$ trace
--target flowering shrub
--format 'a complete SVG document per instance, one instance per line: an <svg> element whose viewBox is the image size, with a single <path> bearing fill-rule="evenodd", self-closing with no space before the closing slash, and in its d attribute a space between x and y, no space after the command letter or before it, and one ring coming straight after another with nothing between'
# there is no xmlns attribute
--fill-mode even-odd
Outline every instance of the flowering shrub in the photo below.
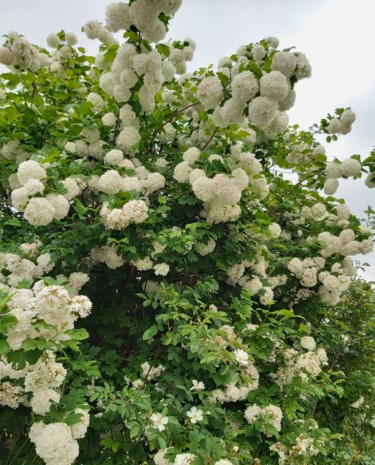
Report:
<svg viewBox="0 0 375 465"><path fill-rule="evenodd" d="M10 32L0 50L0 62L9 68L0 81L1 238L0 261L0 457L3 464L90 465L142 464L207 465L342 463L371 464L369 432L375 425L369 327L374 298L370 288L357 280L352 257L372 251L372 230L361 224L342 200L333 197L341 178L361 178L365 172L368 187L375 187L375 152L363 161L357 154L342 162L331 158L314 136L325 134L327 143L350 131L356 115L349 109L339 109L306 132L289 126L287 112L293 105L299 80L310 77L311 69L305 54L292 50L278 50L278 40L272 37L240 48L217 64L188 74L185 64L193 58L194 40L165 41L168 23L179 8L181 0L132 0L108 5L105 25L91 20L83 28L88 38L101 41L97 57L87 56L73 32L48 35L48 50L31 44L23 36Z"/></svg>

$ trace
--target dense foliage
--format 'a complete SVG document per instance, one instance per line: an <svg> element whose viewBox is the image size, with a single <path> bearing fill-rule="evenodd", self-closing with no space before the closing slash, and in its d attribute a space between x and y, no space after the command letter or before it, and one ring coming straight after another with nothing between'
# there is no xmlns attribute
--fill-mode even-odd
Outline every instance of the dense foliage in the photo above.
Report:
<svg viewBox="0 0 375 465"><path fill-rule="evenodd" d="M181 0L133 0L108 5L106 26L92 20L83 27L87 37L101 41L97 57L87 56L73 33L52 34L46 39L50 50L31 45L23 36L10 32L0 50L0 62L9 67L0 80L0 185L1 199L0 292L0 463L7 465L102 465L145 464L168 465L375 464L371 455L375 422L374 399L374 295L371 285L356 278L356 267L350 257L372 251L372 233L335 194L340 178L365 178L369 188L375 187L375 151L363 161L358 154L342 162L330 158L321 142L323 136L328 143L349 132L356 115L349 109L338 109L307 131L288 126L287 110L293 105L298 81L310 77L311 68L305 55L292 49L280 51L275 37L241 47L231 56L222 58L215 69L211 66L187 74L185 63L193 58L194 40L164 41L169 22L180 6Z"/></svg>

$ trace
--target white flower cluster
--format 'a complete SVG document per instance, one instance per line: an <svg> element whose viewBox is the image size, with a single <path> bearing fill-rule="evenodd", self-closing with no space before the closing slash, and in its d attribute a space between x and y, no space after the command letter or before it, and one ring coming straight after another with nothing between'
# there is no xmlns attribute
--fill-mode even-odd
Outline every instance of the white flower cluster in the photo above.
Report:
<svg viewBox="0 0 375 465"><path fill-rule="evenodd" d="M71 465L75 460L79 453L79 446L77 440L74 439L71 428L66 423L52 423L47 425L41 422L32 424L29 434L30 439L35 445L37 454L44 460L46 465Z"/></svg>
<svg viewBox="0 0 375 465"><path fill-rule="evenodd" d="M373 247L371 239L365 239L361 241L356 240L354 231L350 229L345 229L337 236L333 235L327 231L318 234L317 238L309 237L306 244L313 244L317 242L321 247L321 256L312 258L311 257L303 259L295 258L289 261L287 268L299 279L302 286L310 288L314 287L319 284L318 292L322 302L328 305L335 305L339 300L343 292L347 290L350 284L350 277L356 273L356 269L352 261L348 256L360 253L366 254L372 251ZM346 258L337 260L326 270L326 259L337 254Z"/></svg>
<svg viewBox="0 0 375 465"><path fill-rule="evenodd" d="M207 242L208 243L195 243L195 245L194 246L199 255L204 256L205 256L211 253L215 250L216 245L216 241L214 239L210 238L209 238Z"/></svg>
<svg viewBox="0 0 375 465"><path fill-rule="evenodd" d="M45 415L49 410L52 403L58 403L61 395L58 389L64 381L66 375L66 371L61 363L56 362L54 354L48 350L35 364L31 365L27 364L25 368L21 370L14 369L4 356L0 362L0 404L13 408L17 408L20 403L30 407L36 415ZM27 401L26 394L30 392L32 395L30 402ZM10 381L3 381L7 379Z"/></svg>
<svg viewBox="0 0 375 465"><path fill-rule="evenodd" d="M63 43L60 39L57 34L52 33L48 36L46 40L49 47L56 49L51 53L50 62L50 70L54 73L56 77L63 80L66 79L67 73L68 68L69 70L70 61L73 56L74 51L72 47L77 43L77 36L73 33L65 33L65 40Z"/></svg>
<svg viewBox="0 0 375 465"><path fill-rule="evenodd" d="M227 385L226 385L224 389L216 389L210 392L209 402L218 402L222 403L229 402L236 402L245 400L250 392L256 390L259 385L259 374L254 364L246 359L247 363L244 369L242 369L242 373L249 378L249 382L243 384L238 387L236 382L233 382Z"/></svg>
<svg viewBox="0 0 375 465"><path fill-rule="evenodd" d="M19 141L10 141L3 145L0 149L0 159L2 159L14 161L18 164L30 158L30 154L27 151L20 147ZM13 189L21 186L18 179L17 173L13 173L8 179L8 182L12 190Z"/></svg>
<svg viewBox="0 0 375 465"><path fill-rule="evenodd" d="M121 256L118 255L116 251L116 247L113 245L109 246L97 247L91 250L91 257L95 263L105 263L108 268L113 269L120 267L125 263Z"/></svg>
<svg viewBox="0 0 375 465"><path fill-rule="evenodd" d="M86 317L91 311L92 304L86 296L77 295L78 290L89 279L85 273L73 273L68 280L73 288L73 296L61 285L47 285L42 281L37 281L30 289L14 287L23 279L31 283L52 269L53 265L49 254L38 255L39 243L25 243L20 246L21 252L33 258L37 263L15 254L0 253L0 290L10 296L7 305L7 315L14 317L16 322L8 327L4 335L12 351L22 350L24 342L35 339L53 341L54 347L58 348L60 342L69 340L70 336L65 332L74 328L75 321L80 317ZM16 408L21 404L31 408L35 415L45 416L53 403L59 403L61 395L61 388L67 373L63 365L56 361L55 353L51 350L46 350L34 364L28 364L22 369L14 368L5 355L0 359L0 405ZM81 422L71 427L57 423L48 426L38 422L31 427L30 438L36 445L37 454L49 464L65 463L70 465L78 454L78 444L74 439L84 437L89 421L88 411L83 411ZM60 429L64 430L60 439L52 438ZM57 450L56 440L61 441ZM37 429L37 434L33 434Z"/></svg>
<svg viewBox="0 0 375 465"><path fill-rule="evenodd" d="M309 432L300 433L295 439L295 443L291 448L279 442L273 444L270 448L270 450L276 452L279 456L279 465L294 463L301 460L307 463L311 461L310 458L318 455L322 446L324 446L325 441L324 437L309 434L310 431L315 430L319 427L310 420L311 424L309 428Z"/></svg>
<svg viewBox="0 0 375 465"><path fill-rule="evenodd" d="M289 148L290 151L287 156L286 160L291 163L301 165L314 162L315 158L319 155L325 155L326 151L323 145L319 145L311 149L310 145L306 143L292 143Z"/></svg>
<svg viewBox="0 0 375 465"><path fill-rule="evenodd" d="M194 454L190 453L183 453L181 454L177 454L173 463L173 465L190 465L190 463L194 460L196 456Z"/></svg>
<svg viewBox="0 0 375 465"><path fill-rule="evenodd" d="M92 129L84 128L80 135L83 139L79 139L74 142L67 141L65 145L64 149L67 153L75 155L78 157L84 158L89 156L94 158L100 161L103 160L104 154L104 142L100 138L100 131L97 129ZM89 94L88 99L94 106L94 110L98 104L99 106L98 99L93 98L93 94ZM99 95L98 98L102 98Z"/></svg>
<svg viewBox="0 0 375 465"><path fill-rule="evenodd" d="M245 171L241 168L237 168L232 171L231 176L221 173L216 175L212 178L207 177L204 170L192 168L194 164L200 157L200 152L197 148L193 147L187 150L183 155L183 161L176 165L174 172L174 178L181 183L190 183L195 196L204 203L204 208L201 214L209 223L214 223L234 221L240 216L241 210L238 204L241 199L241 192L248 186L249 178Z"/></svg>
<svg viewBox="0 0 375 465"><path fill-rule="evenodd" d="M38 281L31 289L14 289L10 288L8 292L12 291L12 296L9 302L10 314L14 316L17 320L17 324L9 328L6 335L6 339L12 350L20 350L23 342L29 339L42 338L46 340L52 340L57 343L68 338L64 332L73 329L75 321L79 318L87 317L91 310L92 304L86 296L75 296L71 297L65 287L53 285L47 286L42 281ZM35 325L37 322L43 320L48 326Z"/></svg>
<svg viewBox="0 0 375 465"><path fill-rule="evenodd" d="M245 418L250 425L259 419L263 424L271 426L279 432L281 431L281 421L283 416L280 408L276 406L271 404L265 407L261 407L256 404L254 404L247 407L244 413ZM268 435L263 426L261 431Z"/></svg>
<svg viewBox="0 0 375 465"><path fill-rule="evenodd" d="M167 31L164 24L159 18L162 13L169 16L175 14L181 5L182 0L160 0L157 2L150 2L146 0L138 0L129 5L124 2L110 3L106 10L106 24L109 29L114 32L121 30L127 30L133 25L141 32L144 38L153 42L158 42L164 39Z"/></svg>
<svg viewBox="0 0 375 465"><path fill-rule="evenodd" d="M15 286L23 280L28 281L31 283L36 279L40 278L44 274L52 270L54 265L51 260L51 256L47 253L41 255L32 257L32 258L36 260L36 263L28 259L22 257L16 254L0 253L0 265L1 269L0 276L0 290L8 293L12 293L12 287ZM37 244L35 244L35 248L37 249Z"/></svg>
<svg viewBox="0 0 375 465"><path fill-rule="evenodd" d="M148 208L146 203L142 200L131 200L125 204L122 208L109 209L107 203L104 203L100 212L100 219L101 221L107 229L116 229L121 230L127 228L131 224L140 224L147 220L148 216Z"/></svg>
<svg viewBox="0 0 375 465"><path fill-rule="evenodd" d="M258 64L267 57L268 52L261 44L255 44L250 51L250 47L242 46L237 51L237 59L233 62L231 58L225 57L218 62L218 76L210 76L204 77L198 87L197 98L206 110L213 109L212 120L215 125L223 128L232 123L242 125L245 121L245 112L247 111L248 122L263 132L267 138L273 138L279 133L286 129L288 122L288 118L285 112L293 106L295 98L295 92L291 87L290 78L299 80L310 76L311 68L305 56L298 52L276 52L272 59L271 71L258 78L254 74L250 69L253 62ZM219 75L223 75L231 80L229 91L231 95L222 105L224 90ZM268 50L272 52L271 45ZM274 45L279 42L275 40Z"/></svg>
<svg viewBox="0 0 375 465"><path fill-rule="evenodd" d="M355 121L356 117L355 113L351 110L345 110L339 118L334 118L329 121L327 129L328 133L333 134L347 134L350 132L352 125Z"/></svg>
<svg viewBox="0 0 375 465"><path fill-rule="evenodd" d="M0 63L12 68L15 66L27 69L34 71L40 68L47 66L49 60L47 54L40 52L23 37L15 33L10 33L11 37L0 49Z"/></svg>
<svg viewBox="0 0 375 465"><path fill-rule="evenodd" d="M307 382L310 377L316 378L322 370L322 366L328 365L328 359L325 350L321 348L316 349L314 339L303 337L300 342L300 345L308 352L300 353L296 350L291 348L281 349L281 353L284 360L285 366L279 368L277 372L273 376L276 382L281 388L284 386L292 383L294 377L299 377L302 381Z"/></svg>
<svg viewBox="0 0 375 465"><path fill-rule="evenodd" d="M143 378L147 378L147 381L149 381L159 377L161 373L165 370L165 366L161 365L161 364L157 366L150 366L150 365L147 361L140 365L142 370L141 377Z"/></svg>
<svg viewBox="0 0 375 465"><path fill-rule="evenodd" d="M268 264L262 254L257 254L255 258L251 261L245 260L235 264L227 269L228 277L227 282L233 286L237 284L239 285L254 295L260 294L260 301L263 305L267 305L272 302L274 295L273 288L284 285L287 281L287 276L283 275L269 276L267 273ZM280 227L275 223L270 227L275 230L274 234L278 233ZM251 270L251 279L246 272L247 268ZM268 282L268 286L262 283L261 279Z"/></svg>
<svg viewBox="0 0 375 465"><path fill-rule="evenodd" d="M47 176L45 169L37 162L32 160L27 160L20 163L18 168L17 175L20 186L13 190L11 195L13 207L24 212L25 219L31 224L35 226L43 226L48 224L54 219L61 220L67 216L70 208L69 202L62 194L49 194L45 197L31 197L40 194L44 191L45 186L43 182Z"/></svg>
<svg viewBox="0 0 375 465"><path fill-rule="evenodd" d="M349 158L341 162L337 160L327 163L326 168L326 180L324 184L324 190L325 194L329 195L333 195L337 190L339 183L338 178L345 177L354 177L361 173L361 163L357 160L353 158Z"/></svg>
<svg viewBox="0 0 375 465"><path fill-rule="evenodd" d="M165 458L165 456L168 451L168 449L160 449L154 456L153 458L156 465L172 465L172 462L171 462Z"/></svg>
<svg viewBox="0 0 375 465"><path fill-rule="evenodd" d="M141 78L143 83L138 92L138 97L143 113L151 113L155 107L155 95L161 88L163 84L172 80L177 72L185 72L185 61L192 59L195 45L191 40L187 38L182 49L174 48L172 44L165 44L169 49L169 58L164 57L155 49L143 50L140 54L134 45L127 43L121 44L110 68L105 63L102 55L97 56L97 65L102 71L99 80L99 84L102 90L121 104L126 104L132 95L133 89ZM123 131L118 135L117 144L128 153L132 153L140 141L140 137L138 131L139 121L129 106L125 106L119 110ZM141 8L138 13L145 13L146 10L158 8L157 3L152 3L141 0L137 0L130 6L129 11ZM105 111L105 103L101 96L90 94L88 99L93 105L96 112ZM107 112L103 117L103 124L113 127L116 122L116 115ZM143 27L150 27L150 23L146 22ZM160 23L159 18L155 19Z"/></svg>

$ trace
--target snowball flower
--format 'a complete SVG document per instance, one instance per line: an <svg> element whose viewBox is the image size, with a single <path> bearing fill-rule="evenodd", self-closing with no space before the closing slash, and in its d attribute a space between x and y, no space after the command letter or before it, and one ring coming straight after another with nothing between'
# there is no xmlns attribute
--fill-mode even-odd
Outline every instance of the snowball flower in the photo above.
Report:
<svg viewBox="0 0 375 465"><path fill-rule="evenodd" d="M142 223L147 220L148 216L148 207L146 203L142 200L131 200L124 205L122 209L123 212L128 221L133 223L138 224Z"/></svg>
<svg viewBox="0 0 375 465"><path fill-rule="evenodd" d="M202 105L207 110L215 108L221 101L223 97L223 88L221 82L219 78L215 76L211 76L204 78L198 87L197 96Z"/></svg>
<svg viewBox="0 0 375 465"><path fill-rule="evenodd" d="M165 263L161 263L154 266L154 269L155 275L165 276L168 274L169 270L169 265Z"/></svg>
<svg viewBox="0 0 375 465"><path fill-rule="evenodd" d="M351 110L345 110L341 116L340 119L342 123L346 126L351 126L351 124L353 124L356 119L356 117L355 113Z"/></svg>
<svg viewBox="0 0 375 465"><path fill-rule="evenodd" d="M243 71L234 77L231 84L232 92L233 97L240 100L244 102L248 102L255 97L259 89L258 81L255 76L251 71Z"/></svg>
<svg viewBox="0 0 375 465"><path fill-rule="evenodd" d="M195 147L192 147L190 148L184 152L183 157L183 161L187 162L190 165L194 164L200 157L200 153L201 153L199 149Z"/></svg>
<svg viewBox="0 0 375 465"><path fill-rule="evenodd" d="M173 465L190 465L191 461L195 459L195 455L190 453L184 453L182 454L177 454L174 461Z"/></svg>
<svg viewBox="0 0 375 465"><path fill-rule="evenodd" d="M339 184L339 182L334 178L327 178L327 179L324 184L324 193L327 195L333 195L337 191Z"/></svg>
<svg viewBox="0 0 375 465"><path fill-rule="evenodd" d="M53 220L55 213L55 209L49 201L45 198L38 197L36 198L32 198L28 203L25 209L24 214L25 219L32 225L37 226L44 226L48 224Z"/></svg>
<svg viewBox="0 0 375 465"><path fill-rule="evenodd" d="M110 127L115 125L117 120L117 118L114 113L110 112L111 113L106 113L102 118L102 122L104 126L108 126Z"/></svg>
<svg viewBox="0 0 375 465"><path fill-rule="evenodd" d="M355 176L361 172L361 164L358 160L351 158L344 160L341 165L342 173L346 176L351 177Z"/></svg>
<svg viewBox="0 0 375 465"><path fill-rule="evenodd" d="M287 96L289 92L289 88L287 80L285 76L281 72L277 71L271 71L270 73L263 75L259 82L260 86L260 92L262 96L267 97L274 100L283 100Z"/></svg>
<svg viewBox="0 0 375 465"><path fill-rule="evenodd" d="M268 228L269 232L270 232L272 237L277 238L279 237L282 231L280 225L276 223L272 223Z"/></svg>
<svg viewBox="0 0 375 465"><path fill-rule="evenodd" d="M33 179L37 179L39 180L47 177L46 171L42 168L38 162L32 160L23 161L19 166L17 173L19 181L22 185L26 184L29 180Z"/></svg>
<svg viewBox="0 0 375 465"><path fill-rule="evenodd" d="M123 186L123 180L121 176L118 171L114 170L109 170L103 174L100 178L99 183L99 189L109 195L115 194L121 191Z"/></svg>
<svg viewBox="0 0 375 465"><path fill-rule="evenodd" d="M56 49L60 44L60 40L57 34L52 33L47 36L46 40L49 47L54 48Z"/></svg>
<svg viewBox="0 0 375 465"><path fill-rule="evenodd" d="M183 183L188 183L189 179L189 175L192 170L192 168L188 162L184 161L175 166L173 178L174 177L178 182Z"/></svg>
<svg viewBox="0 0 375 465"><path fill-rule="evenodd" d="M153 423L153 428L157 429L160 431L166 430L165 429L165 425L168 424L168 417L164 417L161 413L153 413L150 418Z"/></svg>
<svg viewBox="0 0 375 465"><path fill-rule="evenodd" d="M53 423L46 425L40 422L32 425L29 435L31 441L34 442L36 453L45 461L47 465L71 465L77 457L79 452L78 442L72 437L72 433L68 425L64 423Z"/></svg>
<svg viewBox="0 0 375 465"><path fill-rule="evenodd" d="M90 416L88 410L78 408L76 409L75 409L74 413L82 415L81 416L80 421L70 426L72 433L73 438L75 439L79 439L83 438L86 434L89 424L90 420Z"/></svg>
<svg viewBox="0 0 375 465"><path fill-rule="evenodd" d="M249 424L251 424L257 420L262 414L262 409L256 404L254 404L247 407L244 413L244 415Z"/></svg>
<svg viewBox="0 0 375 465"><path fill-rule="evenodd" d="M249 355L244 350L240 349L236 349L234 352L236 361L241 365L245 365L244 366L248 365L249 361Z"/></svg>
<svg viewBox="0 0 375 465"><path fill-rule="evenodd" d="M314 338L310 336L303 336L300 341L300 343L301 347L307 350L312 351L315 349L316 345Z"/></svg>
<svg viewBox="0 0 375 465"><path fill-rule="evenodd" d="M130 28L132 22L129 11L129 5L124 2L119 2L115 3L112 3L107 6L106 11L106 25L111 31L116 32L120 30L125 30Z"/></svg>
<svg viewBox="0 0 375 465"><path fill-rule="evenodd" d="M372 173L369 173L367 177L366 176L365 185L369 188L375 188L375 172L370 172Z"/></svg>
<svg viewBox="0 0 375 465"><path fill-rule="evenodd" d="M284 52L276 52L272 60L271 68L274 70L279 71L287 77L290 77L293 73L296 67L297 61L295 57L292 53Z"/></svg>
<svg viewBox="0 0 375 465"><path fill-rule="evenodd" d="M59 393L51 389L44 389L33 392L33 396L30 402L30 405L34 413L38 415L45 415L49 410L52 402L58 403L61 397Z"/></svg>
<svg viewBox="0 0 375 465"><path fill-rule="evenodd" d="M259 96L252 100L249 105L249 113L248 117L249 121L260 129L264 129L268 127L271 123L275 116L277 109L277 103L273 100L265 96Z"/></svg>
<svg viewBox="0 0 375 465"><path fill-rule="evenodd" d="M112 149L106 154L104 158L104 162L113 165L117 165L119 166L124 161L123 152L120 150Z"/></svg>
<svg viewBox="0 0 375 465"><path fill-rule="evenodd" d="M13 62L14 58L13 55L9 49L10 48L4 47L0 47L0 63L6 65L6 66L10 66Z"/></svg>
<svg viewBox="0 0 375 465"><path fill-rule="evenodd" d="M55 210L54 215L54 219L56 219L60 220L66 217L68 214L70 207L70 205L68 201L63 195L59 194L47 194L47 199L52 206Z"/></svg>
<svg viewBox="0 0 375 465"><path fill-rule="evenodd" d="M198 422L203 420L203 411L194 407L193 407L186 413L190 420L192 424L194 424Z"/></svg>
<svg viewBox="0 0 375 465"><path fill-rule="evenodd" d="M141 137L139 133L136 128L129 126L130 127L125 127L120 133L117 139L117 143L120 148L124 150L125 153L130 153L133 149L133 148L137 146L141 139Z"/></svg>

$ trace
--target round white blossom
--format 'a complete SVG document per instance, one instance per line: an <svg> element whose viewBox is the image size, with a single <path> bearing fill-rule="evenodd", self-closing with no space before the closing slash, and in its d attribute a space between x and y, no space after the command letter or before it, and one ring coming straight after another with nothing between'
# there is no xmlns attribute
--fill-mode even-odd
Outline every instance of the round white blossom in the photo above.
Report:
<svg viewBox="0 0 375 465"><path fill-rule="evenodd" d="M261 96L267 97L273 100L283 100L288 94L289 90L289 86L286 78L281 72L277 71L271 71L270 73L263 75L259 82L260 86L260 90Z"/></svg>
<svg viewBox="0 0 375 465"><path fill-rule="evenodd" d="M35 226L44 226L50 223L53 219L55 215L56 210L49 201L45 198L38 197L30 199L24 211L24 216L27 221L31 224Z"/></svg>
<svg viewBox="0 0 375 465"><path fill-rule="evenodd" d="M111 127L115 125L117 120L117 118L114 113L110 112L111 113L107 113L102 117L102 121L103 125Z"/></svg>
<svg viewBox="0 0 375 465"><path fill-rule="evenodd" d="M344 160L341 165L342 172L344 176L351 177L355 176L361 172L361 164L358 160L351 158Z"/></svg>
<svg viewBox="0 0 375 465"><path fill-rule="evenodd" d="M303 336L300 341L300 343L301 347L307 350L311 351L315 350L316 344L314 338L310 336Z"/></svg>
<svg viewBox="0 0 375 465"><path fill-rule="evenodd" d="M324 193L327 195L333 195L337 191L339 184L339 182L334 178L329 178L325 181L324 186Z"/></svg>
<svg viewBox="0 0 375 465"><path fill-rule="evenodd" d="M215 76L210 76L203 79L199 85L197 92L197 96L200 101L205 109L207 110L215 108L221 101L223 97L223 88L221 82L219 78Z"/></svg>
<svg viewBox="0 0 375 465"><path fill-rule="evenodd" d="M34 179L40 180L46 178L47 174L43 167L37 162L32 160L23 161L19 166L17 173L19 181L22 185L26 184L29 180Z"/></svg>
<svg viewBox="0 0 375 465"><path fill-rule="evenodd" d="M243 71L234 77L231 84L232 94L233 97L240 100L244 102L248 102L255 97L259 90L259 85L258 81L255 76L251 71Z"/></svg>
<svg viewBox="0 0 375 465"><path fill-rule="evenodd" d="M36 453L45 461L46 465L71 465L77 457L79 452L78 442L73 438L69 426L64 423L53 423L46 425L39 423L34 423L31 427L29 437L33 443L34 441Z"/></svg>
<svg viewBox="0 0 375 465"><path fill-rule="evenodd" d="M271 66L272 70L279 71L287 77L291 77L296 67L297 63L295 56L292 53L277 51L273 57Z"/></svg>
<svg viewBox="0 0 375 465"><path fill-rule="evenodd" d="M108 170L104 174L100 176L99 183L99 189L109 195L115 194L121 191L123 184L123 180L121 176L118 171L114 170Z"/></svg>
<svg viewBox="0 0 375 465"><path fill-rule="evenodd" d="M50 389L44 389L33 392L33 396L30 402L30 405L34 413L38 415L45 415L50 409L52 403L58 403L60 399L60 395L57 391Z"/></svg>
<svg viewBox="0 0 375 465"><path fill-rule="evenodd" d="M248 117L250 122L261 129L266 129L271 123L275 116L277 109L277 104L275 101L268 98L264 96L259 96L252 100L249 105L249 113Z"/></svg>
<svg viewBox="0 0 375 465"><path fill-rule="evenodd" d="M57 194L48 194L46 198L55 210L54 215L54 219L60 220L66 217L68 214L70 207L70 205L68 201L63 195Z"/></svg>
<svg viewBox="0 0 375 465"><path fill-rule="evenodd" d="M143 223L148 217L148 207L146 203L142 200L131 200L124 205L122 209L124 213L126 218L131 222L137 224Z"/></svg>
<svg viewBox="0 0 375 465"><path fill-rule="evenodd" d="M153 269L154 269L155 275L165 276L168 274L169 270L169 265L165 263L163 263L155 265Z"/></svg>

